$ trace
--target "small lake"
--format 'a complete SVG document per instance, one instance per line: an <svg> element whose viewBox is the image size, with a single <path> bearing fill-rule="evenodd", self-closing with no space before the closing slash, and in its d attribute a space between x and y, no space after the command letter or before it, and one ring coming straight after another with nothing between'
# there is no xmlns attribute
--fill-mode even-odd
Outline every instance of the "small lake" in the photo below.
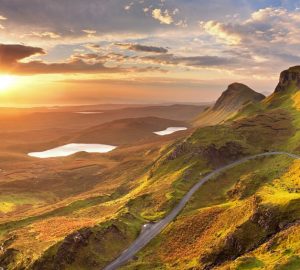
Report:
<svg viewBox="0 0 300 270"><path fill-rule="evenodd" d="M176 132L181 131L187 130L187 128L185 127L170 127L162 131L159 131L153 133L160 136L164 136L172 134Z"/></svg>
<svg viewBox="0 0 300 270"><path fill-rule="evenodd" d="M69 144L58 147L48 150L40 152L36 152L28 153L29 156L39 158L47 158L62 157L69 156L76 153L80 152L95 153L106 153L111 151L117 148L116 146L101 144L81 144L71 143L73 144Z"/></svg>

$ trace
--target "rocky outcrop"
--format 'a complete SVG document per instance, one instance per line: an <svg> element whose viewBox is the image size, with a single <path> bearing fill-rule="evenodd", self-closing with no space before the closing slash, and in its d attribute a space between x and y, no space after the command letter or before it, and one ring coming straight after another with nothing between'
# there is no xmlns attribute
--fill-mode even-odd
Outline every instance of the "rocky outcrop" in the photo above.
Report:
<svg viewBox="0 0 300 270"><path fill-rule="evenodd" d="M1 244L0 245L0 270L1 270L1 267L7 269L9 268L11 264L15 262L19 252L17 249L9 247L17 238L16 236L11 236L5 241Z"/></svg>
<svg viewBox="0 0 300 270"><path fill-rule="evenodd" d="M8 269L8 267L12 264L17 262L17 256L19 253L19 251L13 248L9 248L4 251L3 252L0 257L0 270L2 266L3 269Z"/></svg>
<svg viewBox="0 0 300 270"><path fill-rule="evenodd" d="M90 236L92 233L89 229L83 229L68 236L67 236L61 245L58 249L56 259L58 265L65 262L65 263L70 264L75 260L77 251L81 246L85 246L88 244L88 240Z"/></svg>
<svg viewBox="0 0 300 270"><path fill-rule="evenodd" d="M175 146L175 147L167 157L166 161L174 160L180 157L181 156L193 151L193 146L187 142L182 142Z"/></svg>
<svg viewBox="0 0 300 270"><path fill-rule="evenodd" d="M251 251L270 240L274 235L298 222L298 221L293 220L293 217L283 217L279 208L266 208L259 205L259 198L254 203L256 209L251 217L243 224L236 228L234 232L228 235L224 240L224 244L214 250L213 249L203 257L199 261L206 266L203 269L208 270L212 269L228 260L234 260L240 256Z"/></svg>
<svg viewBox="0 0 300 270"><path fill-rule="evenodd" d="M209 164L214 164L212 165L217 166L225 164L229 162L230 161L237 160L242 157L246 155L246 154L243 147L238 143L233 141L229 141L231 142L227 142L222 146L218 148L215 144L212 144L206 147L202 150L202 155L208 160Z"/></svg>
<svg viewBox="0 0 300 270"><path fill-rule="evenodd" d="M216 167L227 163L231 161L236 160L246 155L244 147L237 142L233 141L230 141L219 147L214 144L212 144L205 146L194 146L188 142L184 142L177 145L171 153L167 156L166 161L174 160L183 156L184 155L190 155L191 157L196 156L203 157L207 160L208 164L210 164ZM185 160L188 160L187 156Z"/></svg>
<svg viewBox="0 0 300 270"><path fill-rule="evenodd" d="M65 269L66 265L72 264L76 258L77 253L80 248L88 245L89 238L92 234L92 230L85 228L71 234L66 237L58 247L54 255L45 258L38 261L34 264L33 269L37 270L46 269L45 265L51 264L56 270Z"/></svg>
<svg viewBox="0 0 300 270"><path fill-rule="evenodd" d="M114 241L118 242L117 247L121 249L116 251L117 254L126 247L128 241L134 240L126 233L131 231L127 230L125 234L117 225L113 224L109 224L107 227L103 227L83 228L69 235L62 241L49 248L38 261L35 262L31 269L34 270L48 270L52 269L59 270L70 269L75 265L79 267L78 269L99 269L110 260L116 255L111 252L111 246L114 245ZM124 215L123 218L131 218L131 215L128 216ZM84 264L85 268L82 267Z"/></svg>
<svg viewBox="0 0 300 270"><path fill-rule="evenodd" d="M300 66L294 66L296 67L289 68L289 69L282 72L281 71L279 82L275 90L275 93L279 93L289 89L287 88L293 84L298 87L300 88Z"/></svg>

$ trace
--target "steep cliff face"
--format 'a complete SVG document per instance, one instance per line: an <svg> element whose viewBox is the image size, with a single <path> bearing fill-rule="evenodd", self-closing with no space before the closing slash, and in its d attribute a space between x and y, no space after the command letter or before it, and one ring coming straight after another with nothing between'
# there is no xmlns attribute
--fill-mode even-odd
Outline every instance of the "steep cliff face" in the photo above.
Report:
<svg viewBox="0 0 300 270"><path fill-rule="evenodd" d="M285 71L281 72L279 82L275 90L275 94L276 93L282 92L288 89L289 87L294 86L295 86L300 89L300 66L294 66L296 67L292 67Z"/></svg>

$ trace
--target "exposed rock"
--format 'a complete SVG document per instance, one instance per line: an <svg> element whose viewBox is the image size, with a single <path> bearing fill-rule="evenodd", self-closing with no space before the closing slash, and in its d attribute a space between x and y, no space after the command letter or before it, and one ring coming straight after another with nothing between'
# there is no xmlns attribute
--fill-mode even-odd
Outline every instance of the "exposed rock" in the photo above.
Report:
<svg viewBox="0 0 300 270"><path fill-rule="evenodd" d="M19 252L18 250L14 248L10 248L10 245L18 238L14 235L12 235L6 240L2 243L0 243L0 266L3 267L7 267L14 261L17 256ZM1 270L1 267L0 269Z"/></svg>
<svg viewBox="0 0 300 270"><path fill-rule="evenodd" d="M268 209L258 209L253 215L250 220L254 223L258 224L259 226L263 228L267 231L270 232L274 232L274 231L279 229L280 217L278 214L278 209L272 208Z"/></svg>
<svg viewBox="0 0 300 270"><path fill-rule="evenodd" d="M13 248L9 248L5 250L0 257L0 266L3 267L8 267L11 263L15 262L15 259L19 252L19 251Z"/></svg>
<svg viewBox="0 0 300 270"><path fill-rule="evenodd" d="M207 159L209 163L214 165L215 166L223 165L224 164L230 161L239 159L247 154L244 151L244 149L239 143L235 142L227 142L227 143L219 148L217 148L215 144L212 144L208 146L202 150L202 155Z"/></svg>
<svg viewBox="0 0 300 270"><path fill-rule="evenodd" d="M300 66L290 67L289 69L282 72L281 71L279 82L275 90L275 93L282 92L286 90L292 83L295 83L296 86L300 88Z"/></svg>
<svg viewBox="0 0 300 270"><path fill-rule="evenodd" d="M65 265L71 264L75 261L78 250L82 247L87 245L88 243L89 237L91 236L92 232L89 228L85 228L71 234L66 237L60 245L57 250L55 254L56 255L51 256L51 258L46 258L47 262L45 262L42 260L34 264L33 269L38 270L44 269L43 268L44 264L50 261L53 266L55 270L65 269Z"/></svg>
<svg viewBox="0 0 300 270"><path fill-rule="evenodd" d="M67 269L74 264L78 263L78 259L82 263L86 263L88 269L100 269L100 265L96 258L91 257L85 258L79 257L83 254L81 252L88 246L92 243L96 241L98 245L98 251L100 255L105 245L102 249L102 243L104 243L108 240L105 238L109 235L116 235L120 240L125 239L125 237L122 232L115 224L112 224L107 227L99 230L93 230L89 228L85 228L73 233L69 235L61 242L48 249L44 254L42 258L35 262L32 268L34 270L42 270L49 269L62 270Z"/></svg>
<svg viewBox="0 0 300 270"><path fill-rule="evenodd" d="M77 249L81 246L86 246L88 243L89 236L93 233L88 229L83 229L68 236L67 236L61 245L58 249L57 254L55 259L56 261L57 266L59 266L65 263L70 264L74 261L76 257L76 253Z"/></svg>
<svg viewBox="0 0 300 270"><path fill-rule="evenodd" d="M227 191L228 198L241 200L254 195L261 185L267 181L267 177L263 176L259 178L259 181L255 181L252 177L245 179L239 179L231 189ZM255 196L255 198L257 198L258 199L259 198Z"/></svg>
<svg viewBox="0 0 300 270"><path fill-rule="evenodd" d="M183 155L184 154L188 153L191 149L192 151L192 145L191 145L187 142L183 142L179 144L178 144L172 152L168 155L167 160L174 160Z"/></svg>
<svg viewBox="0 0 300 270"><path fill-rule="evenodd" d="M222 246L211 250L203 257L199 260L205 265L206 270L212 269L216 266L221 264L228 260L233 260L242 255L252 250L269 240L277 233L297 223L284 219L280 214L279 208L266 208L258 206L255 212L249 220L237 228L236 231L226 237ZM271 249L275 242L270 241L267 248ZM257 231L254 230L255 227Z"/></svg>
<svg viewBox="0 0 300 270"><path fill-rule="evenodd" d="M176 146L174 150L167 156L166 161L174 160L186 154L191 154L191 157L196 156L201 156L205 158L211 164L215 166L219 166L224 164L230 161L238 159L246 155L242 146L237 142L231 141L224 143L226 144L218 148L215 144L213 144L206 146L194 147L189 142L184 142Z"/></svg>

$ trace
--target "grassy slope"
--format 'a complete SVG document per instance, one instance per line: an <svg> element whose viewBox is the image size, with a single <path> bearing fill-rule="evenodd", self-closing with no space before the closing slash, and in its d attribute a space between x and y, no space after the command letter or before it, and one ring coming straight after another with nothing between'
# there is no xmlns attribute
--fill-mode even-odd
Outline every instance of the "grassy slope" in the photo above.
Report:
<svg viewBox="0 0 300 270"><path fill-rule="evenodd" d="M299 238L297 234L299 227L298 223L292 224L300 218L300 179L299 170L300 162L283 157L276 157L250 162L231 170L205 185L194 197L189 203L182 214L158 237L145 249L139 253L136 260L123 267L125 269L208 269L212 268L223 269L299 269ZM299 153L300 148L299 133L299 95L295 87L291 86L286 93L274 95L259 106L248 107L231 121L222 126L200 129L189 140L197 142L204 141L220 145L224 144L224 136L230 140L237 141L246 148L248 153L261 152L269 150L285 150ZM264 247L276 242L277 252ZM292 239L287 241L285 237Z"/></svg>
<svg viewBox="0 0 300 270"><path fill-rule="evenodd" d="M279 226L284 226L288 223L294 221L300 217L300 200L299 189L300 179L298 170L300 162L293 163L289 158L277 157L250 162L233 169L209 182L198 191L180 216L158 237L144 250L138 256L138 260L129 264L125 269L158 269L166 267L173 269L187 269L193 266L203 270L205 266L218 264L246 253L250 250L257 247L271 235L277 232ZM291 174L295 177L287 182Z"/></svg>
<svg viewBox="0 0 300 270"><path fill-rule="evenodd" d="M243 156L274 149L280 149L298 152L300 134L298 130L300 117L297 108L298 96L291 88L285 98L275 97L254 108L249 107L234 118L234 121L223 125L199 129L191 136L168 147L164 147L154 154L150 150L142 153L150 160L157 160L151 165L146 163L141 167L141 171L133 177L121 175L126 171L126 166L116 175L120 186L115 194L111 194L109 198L86 206L84 202L70 211L66 208L60 213L41 218L7 231L2 239L11 239L5 243L4 253L0 258L0 262L10 269L18 269L17 265L28 265L34 260L41 256L32 268L42 269L99 269L125 249L139 233L141 224L159 219L167 213L183 195L202 175L223 164ZM250 252L257 252L250 261L250 267L263 264L274 257L274 264L278 262L271 252L260 251L262 244L277 236L288 232L287 224L299 218L299 178L298 171L299 163L283 157L276 157L250 162L233 169L206 184L193 198L179 217L145 249L138 255L138 259L130 263L123 269L187 269L192 266L200 269L214 265L226 269L240 267L238 256L242 261L242 266ZM298 249L294 248L292 253L288 253L282 265L297 264ZM253 117L251 113L260 111L258 115ZM291 237L297 238L292 232ZM66 234L74 233L65 238Z"/></svg>

